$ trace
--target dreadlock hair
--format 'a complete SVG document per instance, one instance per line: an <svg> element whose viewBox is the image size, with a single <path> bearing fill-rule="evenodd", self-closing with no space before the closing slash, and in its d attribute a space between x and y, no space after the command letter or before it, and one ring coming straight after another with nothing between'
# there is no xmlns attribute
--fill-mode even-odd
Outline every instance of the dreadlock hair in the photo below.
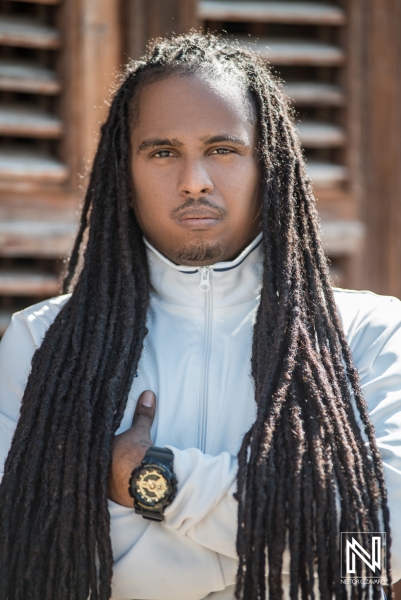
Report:
<svg viewBox="0 0 401 600"><path fill-rule="evenodd" d="M142 85L174 73L230 72L251 96L258 119L264 264L262 288L253 338L252 367L257 408L256 421L244 437L238 456L238 571L235 598L253 600L266 598L266 561L268 565L268 594L272 600L282 599L281 570L287 532L291 559L290 598L313 598L314 566L317 562L319 598L348 598L340 579L339 530L363 533L380 531L380 511L387 536L387 574L391 599L389 515L382 462L355 368L334 301L326 259L320 239L319 223L302 153L285 93L263 60L254 53L215 36L191 33L151 43L144 58L129 65L103 127L82 211L80 226L65 280L65 292L75 282L71 297L57 316L34 355L22 403L21 414L6 462L0 493L0 600L106 600L110 598L113 560L107 507L108 479L113 437L120 424L145 339L149 291L148 266L142 235L131 208L130 125L135 119L135 103ZM380 598L380 586L353 585L352 598ZM370 458L351 402L355 402L370 446ZM335 499L337 488L342 502L339 529Z"/></svg>

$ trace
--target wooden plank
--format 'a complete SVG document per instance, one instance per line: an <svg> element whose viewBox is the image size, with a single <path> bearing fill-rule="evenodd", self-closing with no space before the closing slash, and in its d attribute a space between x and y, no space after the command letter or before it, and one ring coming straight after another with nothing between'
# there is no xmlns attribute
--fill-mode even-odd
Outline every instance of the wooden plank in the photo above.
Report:
<svg viewBox="0 0 401 600"><path fill-rule="evenodd" d="M8 296L39 296L48 297L56 295L60 292L60 285L59 278L55 275L42 272L22 271L0 270L0 294Z"/></svg>
<svg viewBox="0 0 401 600"><path fill-rule="evenodd" d="M64 165L53 157L35 152L17 149L0 148L0 179L9 179L19 181L23 180L30 181L34 181L60 183L65 181L68 175L68 170Z"/></svg>
<svg viewBox="0 0 401 600"><path fill-rule="evenodd" d="M297 125L301 141L304 146L310 148L323 148L340 147L344 145L346 141L346 136L345 131L341 127L331 123L317 122L312 121L308 122L305 121Z"/></svg>
<svg viewBox="0 0 401 600"><path fill-rule="evenodd" d="M0 90L5 91L24 92L28 93L47 94L59 94L61 87L59 79L55 72L41 65L30 62L4 59L0 59Z"/></svg>
<svg viewBox="0 0 401 600"><path fill-rule="evenodd" d="M13 221L0 221L0 255L16 257L21 256L28 256L52 258L58 258L67 256L71 250L76 233L77 227L76 223L66 223L55 221L37 221L31 220L27 221L19 220Z"/></svg>
<svg viewBox="0 0 401 600"><path fill-rule="evenodd" d="M43 49L55 49L59 48L61 44L61 40L59 32L54 28L34 20L16 16L1 15L0 20L0 44L4 45Z"/></svg>
<svg viewBox="0 0 401 600"><path fill-rule="evenodd" d="M319 4L308 2L261 2L256 1L242 2L207 0L203 0L198 3L197 15L199 19L214 21L261 22L325 25L343 25L346 21L345 11L339 7L328 4Z"/></svg>
<svg viewBox="0 0 401 600"><path fill-rule="evenodd" d="M113 93L112 87L121 68L121 47L122 41L120 25L120 0L86 0L83 4L80 19L80 77L81 95L79 99L79 106L81 117L80 129L83 143L82 156L87 165L91 163L98 143L100 126L104 122L109 108L107 104Z"/></svg>
<svg viewBox="0 0 401 600"><path fill-rule="evenodd" d="M3 335L11 320L12 314L12 312L8 311L0 310L0 336L2 336Z"/></svg>
<svg viewBox="0 0 401 600"><path fill-rule="evenodd" d="M261 53L268 61L274 65L281 66L294 65L317 66L337 66L343 64L345 60L345 53L340 47L320 41L281 39L267 38L251 41L247 38L242 36L237 36L237 40L243 45Z"/></svg>
<svg viewBox="0 0 401 600"><path fill-rule="evenodd" d="M60 154L59 158L68 168L68 187L78 192L84 183L81 179L81 175L88 172L90 165L84 161L83 148L83 138L87 133L83 125L86 114L83 108L83 81L85 74L83 68L82 29L82 0L70 0L61 3L57 10L58 25L63 34L63 50L62 54L63 60L62 72L63 82L63 92L60 96L60 117L66 125L64 134L59 142Z"/></svg>
<svg viewBox="0 0 401 600"><path fill-rule="evenodd" d="M350 256L357 252L362 245L365 234L365 227L361 221L323 221L321 223L323 244L330 257Z"/></svg>
<svg viewBox="0 0 401 600"><path fill-rule="evenodd" d="M59 4L60 0L10 0L8 1L14 2L18 2L31 3L45 5L55 5Z"/></svg>
<svg viewBox="0 0 401 600"><path fill-rule="evenodd" d="M0 205L0 220L21 220L48 221L58 220L64 222L76 223L80 214L79 204L82 199L82 194L75 191L66 190L65 188L49 189L43 186L40 193L2 193Z"/></svg>
<svg viewBox="0 0 401 600"><path fill-rule="evenodd" d="M300 105L336 106L343 106L345 102L345 94L343 89L339 86L331 84L315 82L299 82L295 83L289 83L285 84L285 89L287 94L295 105Z"/></svg>
<svg viewBox="0 0 401 600"><path fill-rule="evenodd" d="M348 169L342 165L338 165L329 163L314 161L307 161L307 166L309 175L313 184L314 188L328 188L335 187L342 184L348 180Z"/></svg>
<svg viewBox="0 0 401 600"><path fill-rule="evenodd" d="M177 32L184 32L190 29L199 27L199 23L197 15L197 8L199 4L199 0L178 0L178 21L177 26L172 23L172 29Z"/></svg>
<svg viewBox="0 0 401 600"><path fill-rule="evenodd" d="M59 138L63 132L63 125L60 119L55 116L28 107L0 105L0 135L25 137L44 138Z"/></svg>
<svg viewBox="0 0 401 600"><path fill-rule="evenodd" d="M400 208L401 188L400 166L401 162L401 61L401 7L398 0L373 0L363 4L362 75L362 94L363 102L358 115L361 120L362 136L360 150L363 162L362 192L363 202L363 213L366 219L367 235L366 256L364 262L367 287L375 292L401 297L401 212Z"/></svg>
<svg viewBox="0 0 401 600"><path fill-rule="evenodd" d="M344 269L342 269L337 266L330 265L329 269L330 271L330 276L333 286L338 287L343 287L345 281L346 275L344 271Z"/></svg>

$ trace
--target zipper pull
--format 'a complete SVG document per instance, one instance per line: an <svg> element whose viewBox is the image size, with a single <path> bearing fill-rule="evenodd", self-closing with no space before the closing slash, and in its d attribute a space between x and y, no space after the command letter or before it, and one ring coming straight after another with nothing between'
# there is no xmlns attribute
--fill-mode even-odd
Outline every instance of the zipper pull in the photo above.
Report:
<svg viewBox="0 0 401 600"><path fill-rule="evenodd" d="M210 289L210 282L209 280L210 276L210 272L208 268L204 267L200 269L201 279L199 287L200 290L204 292L208 292Z"/></svg>

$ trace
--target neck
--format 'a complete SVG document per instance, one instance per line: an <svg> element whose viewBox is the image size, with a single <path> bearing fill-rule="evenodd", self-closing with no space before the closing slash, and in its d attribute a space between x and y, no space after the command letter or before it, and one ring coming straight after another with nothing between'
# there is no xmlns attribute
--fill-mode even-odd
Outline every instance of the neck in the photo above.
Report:
<svg viewBox="0 0 401 600"><path fill-rule="evenodd" d="M205 299L205 292L213 294L215 306L226 306L240 304L255 298L259 293L262 274L262 250L261 246L262 234L260 233L234 260L215 263L207 266L197 266L177 265L171 261L144 239L147 251L152 291L159 299L178 305L203 307Z"/></svg>

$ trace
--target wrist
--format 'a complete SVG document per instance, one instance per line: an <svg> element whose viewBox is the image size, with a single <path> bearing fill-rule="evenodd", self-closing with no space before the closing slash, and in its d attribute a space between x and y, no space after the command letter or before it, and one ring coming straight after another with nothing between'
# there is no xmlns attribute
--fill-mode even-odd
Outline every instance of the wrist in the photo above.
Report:
<svg viewBox="0 0 401 600"><path fill-rule="evenodd" d="M173 469L174 453L167 448L152 446L147 451L140 465L133 469L129 483L128 491L131 497L136 513L147 519L162 521L165 508L173 501L177 491L177 481Z"/></svg>
<svg viewBox="0 0 401 600"><path fill-rule="evenodd" d="M109 487L108 497L110 500L131 509L133 505L132 500L127 488L127 484L134 469L139 466L142 462L150 445L135 445L134 447L123 448L119 448L118 457L114 455L109 474Z"/></svg>

